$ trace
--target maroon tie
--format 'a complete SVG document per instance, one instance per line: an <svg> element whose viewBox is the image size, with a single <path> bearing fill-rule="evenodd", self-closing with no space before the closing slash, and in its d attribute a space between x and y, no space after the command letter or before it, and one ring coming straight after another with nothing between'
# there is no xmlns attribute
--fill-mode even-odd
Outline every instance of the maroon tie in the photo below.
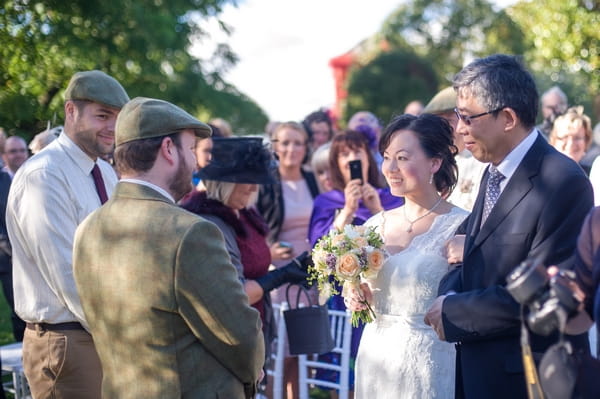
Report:
<svg viewBox="0 0 600 399"><path fill-rule="evenodd" d="M91 174L92 172L93 179L102 205L103 204L108 200L108 198L102 175L100 170L97 164L95 164L93 168Z"/></svg>

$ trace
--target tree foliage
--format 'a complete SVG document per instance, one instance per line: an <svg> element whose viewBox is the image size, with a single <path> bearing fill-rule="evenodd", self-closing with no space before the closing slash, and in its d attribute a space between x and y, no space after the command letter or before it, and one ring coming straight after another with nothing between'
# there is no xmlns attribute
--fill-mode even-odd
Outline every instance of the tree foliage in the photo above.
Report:
<svg viewBox="0 0 600 399"><path fill-rule="evenodd" d="M596 0L538 0L534 1L521 1L506 11L525 33L527 48L525 56L528 63L537 74L542 90L556 83L568 94L570 104L586 104L586 113L590 114L595 113L596 118L600 117L600 2ZM593 113L590 105L593 98L596 98L598 108Z"/></svg>
<svg viewBox="0 0 600 399"><path fill-rule="evenodd" d="M425 103L436 93L438 85L436 75L429 62L428 62L412 52L404 50L395 51L382 53L365 66L358 68L351 73L348 85L348 96L344 114L346 120L354 113L361 110L368 110L387 122L393 115L402 113L406 104L413 100L419 100Z"/></svg>
<svg viewBox="0 0 600 399"><path fill-rule="evenodd" d="M404 4L388 17L381 30L381 35L394 47L404 48L408 45L421 56L429 59L444 87L462 67L465 61L472 58L500 52L505 53L522 54L525 49L523 43L523 34L519 26L514 23L503 10L495 11L488 0L414 0Z"/></svg>
<svg viewBox="0 0 600 399"><path fill-rule="evenodd" d="M201 61L195 58L188 51L192 40L197 40L207 35L201 25L207 16L217 16L221 11L221 7L230 0L126 0L120 3L82 0L13 0L6 1L0 11L0 110L0 125L30 136L46 126L46 121L62 114L62 92L73 73L80 70L99 69L109 73L122 83L131 97L142 96L161 98L174 103L195 114L210 117L221 117L261 131L268 118L257 105L221 79L221 73L238 61L226 43L219 45L213 57L221 67L208 72Z"/></svg>

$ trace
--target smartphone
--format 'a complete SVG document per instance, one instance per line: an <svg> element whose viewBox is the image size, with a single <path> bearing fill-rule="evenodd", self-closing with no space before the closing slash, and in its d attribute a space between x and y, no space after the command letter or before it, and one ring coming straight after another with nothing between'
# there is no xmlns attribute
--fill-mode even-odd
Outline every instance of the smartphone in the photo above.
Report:
<svg viewBox="0 0 600 399"><path fill-rule="evenodd" d="M360 179L362 184L363 175L362 172L362 167L361 160L353 160L349 162L350 174L350 179L352 180L356 179Z"/></svg>
<svg viewBox="0 0 600 399"><path fill-rule="evenodd" d="M283 241L280 241L279 244L280 247L285 248L292 249L293 247L293 245L291 243Z"/></svg>

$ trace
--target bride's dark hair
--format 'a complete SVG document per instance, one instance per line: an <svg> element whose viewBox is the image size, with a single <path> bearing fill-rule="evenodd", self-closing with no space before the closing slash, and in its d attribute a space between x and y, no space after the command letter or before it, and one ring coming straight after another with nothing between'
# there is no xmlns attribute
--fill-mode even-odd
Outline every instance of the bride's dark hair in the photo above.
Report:
<svg viewBox="0 0 600 399"><path fill-rule="evenodd" d="M385 128L379 143L379 152L383 155L386 149L389 145L395 133L401 130L409 130L415 133L424 152L430 158L438 158L442 161L439 170L433 175L433 181L438 192L443 196L449 195L455 187L458 176L458 170L455 157L458 151L457 147L453 143L453 130L449 123L444 119L438 116L430 114L422 114L419 116L404 114L403 115L395 116Z"/></svg>

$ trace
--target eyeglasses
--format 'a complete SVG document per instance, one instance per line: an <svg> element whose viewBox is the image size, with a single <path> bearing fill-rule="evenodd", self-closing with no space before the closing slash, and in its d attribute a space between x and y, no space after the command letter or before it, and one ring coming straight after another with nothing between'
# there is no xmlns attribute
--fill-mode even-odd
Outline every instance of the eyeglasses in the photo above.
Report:
<svg viewBox="0 0 600 399"><path fill-rule="evenodd" d="M474 115L468 116L470 115L466 115L460 114L457 108L454 108L454 111L459 120L463 121L467 126L471 125L473 119L474 119L490 114L497 112L501 110L506 107L502 107L486 112Z"/></svg>

